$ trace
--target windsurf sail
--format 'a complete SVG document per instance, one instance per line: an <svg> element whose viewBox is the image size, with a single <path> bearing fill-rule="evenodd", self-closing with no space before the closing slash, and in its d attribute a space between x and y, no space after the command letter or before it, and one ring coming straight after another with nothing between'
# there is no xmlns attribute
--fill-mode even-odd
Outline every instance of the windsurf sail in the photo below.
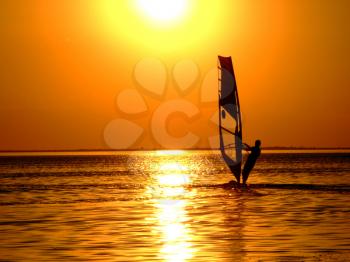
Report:
<svg viewBox="0 0 350 262"><path fill-rule="evenodd" d="M242 124L238 93L234 71L231 57L225 57L219 56L218 71L219 79L218 77L219 85L219 124L220 148L223 158L238 182L240 182L241 167L242 159Z"/></svg>

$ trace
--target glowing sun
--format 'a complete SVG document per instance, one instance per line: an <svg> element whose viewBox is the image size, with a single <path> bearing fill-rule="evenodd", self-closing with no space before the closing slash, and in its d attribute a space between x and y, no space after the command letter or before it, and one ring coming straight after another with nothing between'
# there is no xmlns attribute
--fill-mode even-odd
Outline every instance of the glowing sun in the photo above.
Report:
<svg viewBox="0 0 350 262"><path fill-rule="evenodd" d="M146 16L155 21L162 22L168 22L172 21L177 20L182 17L185 13L188 5L188 0L136 0L137 6Z"/></svg>

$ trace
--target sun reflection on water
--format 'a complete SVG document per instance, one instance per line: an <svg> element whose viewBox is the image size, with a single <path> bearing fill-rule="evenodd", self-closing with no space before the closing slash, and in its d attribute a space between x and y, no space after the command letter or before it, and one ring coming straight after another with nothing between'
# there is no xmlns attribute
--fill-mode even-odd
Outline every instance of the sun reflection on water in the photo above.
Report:
<svg viewBox="0 0 350 262"><path fill-rule="evenodd" d="M193 235L189 227L188 222L189 218L187 212L188 200L185 195L191 194L185 186L191 182L190 172L189 174L190 167L184 163L180 163L172 160L171 156L181 155L183 151L174 151L166 152L162 151L161 155L167 157L154 164L154 168L159 172L156 172L156 177L154 181L157 185L152 188L154 200L156 225L155 228L155 232L160 235L162 246L159 251L159 259L170 262L175 261L186 261L194 256L195 250L192 245L193 239Z"/></svg>
<svg viewBox="0 0 350 262"><path fill-rule="evenodd" d="M193 250L191 242L192 238L192 235L190 230L186 224L188 218L187 213L185 209L187 204L187 200L164 200L158 202L157 206L158 210L157 214L158 224L158 230L162 235L162 239L163 245L160 251L160 257L166 261L185 261L193 257L194 250Z"/></svg>
<svg viewBox="0 0 350 262"><path fill-rule="evenodd" d="M186 151L182 150L159 150L155 152L157 155L164 156L178 155L182 155L186 154Z"/></svg>

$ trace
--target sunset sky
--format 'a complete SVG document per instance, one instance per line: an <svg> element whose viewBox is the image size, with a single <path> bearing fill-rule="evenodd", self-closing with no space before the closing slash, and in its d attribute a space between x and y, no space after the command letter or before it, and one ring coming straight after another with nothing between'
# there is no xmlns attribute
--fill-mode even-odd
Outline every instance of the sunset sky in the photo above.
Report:
<svg viewBox="0 0 350 262"><path fill-rule="evenodd" d="M158 138L162 126L157 121L166 110L175 110L166 121L166 134L179 139L189 132L199 138L192 147L208 147L208 138L218 135L217 126L210 120L217 112L217 86L216 77L217 55L232 56L237 80L243 118L243 136L245 142L251 143L259 137L265 146L350 147L350 103L350 1L344 0L327 1L323 0L263 0L259 1L243 0L183 0L174 5L173 0L164 0L168 5L163 4L156 0L90 0L86 1L70 0L1 0L0 5L0 67L0 150L53 150L76 149L109 149L111 145L106 137L110 135L110 123L131 121L140 128L140 137L131 144L131 148L158 148L163 147ZM129 133L116 130L116 140L127 140ZM177 111L193 110L193 117L189 119ZM140 95L136 99L129 94ZM177 147L176 141L169 147ZM176 100L182 103L168 103Z"/></svg>

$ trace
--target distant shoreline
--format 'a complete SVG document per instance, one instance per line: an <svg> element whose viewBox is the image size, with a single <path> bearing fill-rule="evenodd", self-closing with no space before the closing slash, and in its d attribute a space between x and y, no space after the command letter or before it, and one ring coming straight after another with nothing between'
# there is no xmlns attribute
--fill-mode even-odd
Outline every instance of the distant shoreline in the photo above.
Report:
<svg viewBox="0 0 350 262"><path fill-rule="evenodd" d="M118 152L139 151L158 151L165 150L163 151L179 150L196 151L215 150L219 150L219 148L214 149L212 148L204 148L182 149L160 149L154 148L152 149L125 149L121 150L101 149L72 149L64 150L66 149L54 150L0 150L0 153L59 153L68 152L66 153L73 152ZM285 151L292 150L350 150L350 147L263 147L262 150L287 150Z"/></svg>

